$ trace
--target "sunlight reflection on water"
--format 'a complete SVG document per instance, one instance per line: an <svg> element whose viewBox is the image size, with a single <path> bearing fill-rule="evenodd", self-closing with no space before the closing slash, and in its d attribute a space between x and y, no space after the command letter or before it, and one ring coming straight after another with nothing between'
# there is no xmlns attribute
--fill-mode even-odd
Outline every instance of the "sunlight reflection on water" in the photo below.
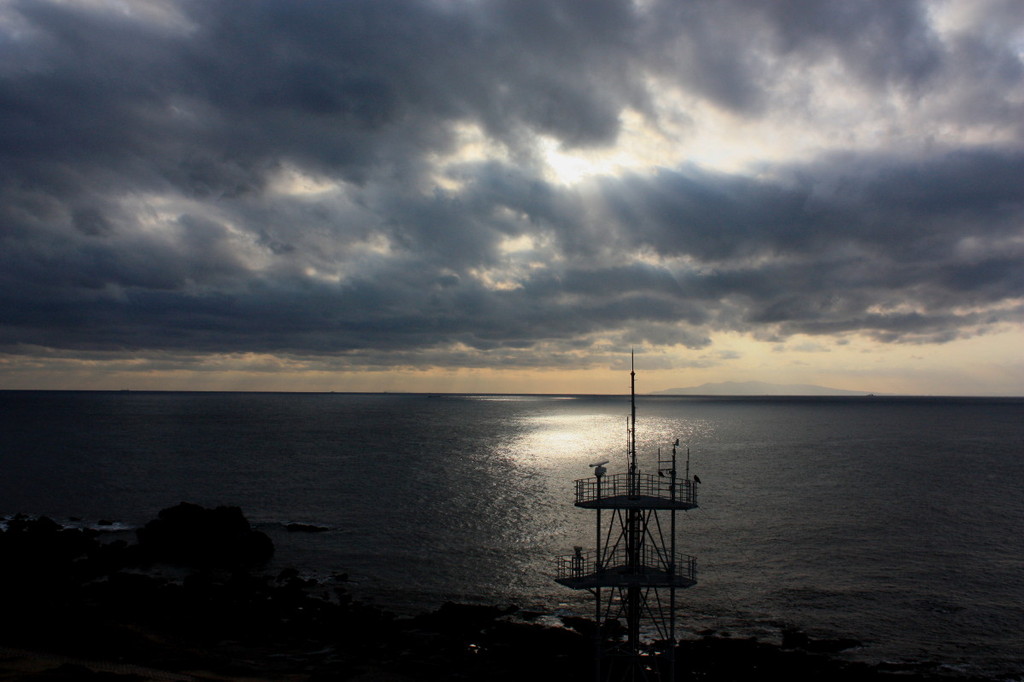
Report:
<svg viewBox="0 0 1024 682"><path fill-rule="evenodd" d="M587 464L597 459L610 458L621 451L624 459L625 437L623 425L611 423L606 414L560 414L556 415L534 415L524 419L525 432L516 439L514 450L518 461L544 467L578 467L577 478L587 475Z"/></svg>

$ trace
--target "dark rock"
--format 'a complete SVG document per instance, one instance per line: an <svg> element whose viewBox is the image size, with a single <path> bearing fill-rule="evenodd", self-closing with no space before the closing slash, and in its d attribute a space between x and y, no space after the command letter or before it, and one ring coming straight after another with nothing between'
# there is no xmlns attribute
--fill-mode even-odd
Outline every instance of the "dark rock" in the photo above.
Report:
<svg viewBox="0 0 1024 682"><path fill-rule="evenodd" d="M273 544L263 532L253 530L238 507L220 507L210 509L184 502L174 507L162 510L156 519L137 531L139 546L152 560L188 566L233 568L256 566L267 563L274 553Z"/></svg>
<svg viewBox="0 0 1024 682"><path fill-rule="evenodd" d="M85 576L87 569L81 560L98 545L94 532L74 529L65 529L47 517L32 518L19 514L8 521L7 530L0 534L0 583L9 600L27 604L30 600L42 598L43 603L57 605L66 601L74 590L75 584Z"/></svg>
<svg viewBox="0 0 1024 682"><path fill-rule="evenodd" d="M838 638L834 639L810 640L804 648L813 653L821 653L832 654L863 646L863 643L857 640L848 638Z"/></svg>
<svg viewBox="0 0 1024 682"><path fill-rule="evenodd" d="M298 523L288 523L285 527L288 532L293 532L318 533L328 531L330 528L315 525Z"/></svg>
<svg viewBox="0 0 1024 682"><path fill-rule="evenodd" d="M38 674L33 678L38 680L56 682L72 682L80 680L88 680L94 682L127 682L144 679L139 676L131 674L126 675L103 671L96 671L82 665L69 663L65 663L57 667Z"/></svg>
<svg viewBox="0 0 1024 682"><path fill-rule="evenodd" d="M287 567L280 571L276 578L278 582L286 583L295 580L299 578L299 571L293 567Z"/></svg>
<svg viewBox="0 0 1024 682"><path fill-rule="evenodd" d="M782 640L781 645L783 649L801 648L805 647L809 641L809 637L805 632L792 628L787 628L782 631Z"/></svg>
<svg viewBox="0 0 1024 682"><path fill-rule="evenodd" d="M595 625L593 620L581 617L571 616L562 616L560 621L567 627L588 638L593 638L595 631Z"/></svg>
<svg viewBox="0 0 1024 682"><path fill-rule="evenodd" d="M832 639L813 639L804 632L794 628L787 628L782 631L782 637L781 648L786 649L802 649L809 652L833 654L863 645L860 641L846 638Z"/></svg>
<svg viewBox="0 0 1024 682"><path fill-rule="evenodd" d="M50 518L45 516L41 516L37 518L32 518L22 514L17 514L8 521L8 532L13 533L18 533L40 535L57 532L61 530L61 526Z"/></svg>
<svg viewBox="0 0 1024 682"><path fill-rule="evenodd" d="M467 635L477 633L494 622L499 617L515 612L515 607L504 608L493 606L461 604L446 601L439 609L433 612L417 616L412 620L418 627L427 628L433 631L451 634Z"/></svg>

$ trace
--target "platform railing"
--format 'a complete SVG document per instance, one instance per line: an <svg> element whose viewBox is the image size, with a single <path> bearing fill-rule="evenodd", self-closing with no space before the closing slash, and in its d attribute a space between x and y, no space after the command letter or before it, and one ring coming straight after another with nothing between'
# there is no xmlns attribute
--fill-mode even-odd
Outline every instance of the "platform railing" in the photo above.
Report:
<svg viewBox="0 0 1024 682"><path fill-rule="evenodd" d="M670 571L670 555L664 552L660 552L654 547L644 546L640 553L640 566L629 567L629 557L625 548L620 547L604 557L598 570L598 557L594 551L578 551L573 554L556 557L556 579L580 578L593 575L606 570L617 570L625 567L630 568L637 574L656 573L662 575ZM692 581L696 581L696 557L677 553L674 558L674 575Z"/></svg>
<svg viewBox="0 0 1024 682"><path fill-rule="evenodd" d="M646 474L634 474L632 483L628 473L606 475L600 478L600 486L598 476L575 480L575 504L596 502L598 498L598 488L600 487L600 499L623 496L632 497L654 497L666 500L674 499L678 503L696 504L696 487L691 480Z"/></svg>

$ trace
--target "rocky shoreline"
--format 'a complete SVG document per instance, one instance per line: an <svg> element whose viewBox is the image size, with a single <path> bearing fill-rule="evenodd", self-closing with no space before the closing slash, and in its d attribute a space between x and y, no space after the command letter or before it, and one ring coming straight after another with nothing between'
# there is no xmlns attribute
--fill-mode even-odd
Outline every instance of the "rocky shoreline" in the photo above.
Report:
<svg viewBox="0 0 1024 682"><path fill-rule="evenodd" d="M110 541L98 530L65 528L47 518L13 517L0 533L0 600L5 606L0 625L0 680L225 680L517 680L573 682L592 679L593 623L583 618L564 618L564 628L531 623L532 615L510 607L445 604L433 612L403 618L353 599L341 574L326 582L304 580L293 568L271 575L261 571L274 552L269 537L252 528L238 508L207 509L185 503L163 511L137 533L137 542ZM790 682L814 680L900 682L962 680L929 668L893 669L838 660L831 655L857 643L849 640L813 640L794 630L778 645L714 635L677 644L677 680L689 682L736 682L781 676Z"/></svg>

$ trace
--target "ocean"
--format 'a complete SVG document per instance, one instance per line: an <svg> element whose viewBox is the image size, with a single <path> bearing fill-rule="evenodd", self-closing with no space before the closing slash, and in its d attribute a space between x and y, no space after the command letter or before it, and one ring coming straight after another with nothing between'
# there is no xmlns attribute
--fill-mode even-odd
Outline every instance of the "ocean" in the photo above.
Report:
<svg viewBox="0 0 1024 682"><path fill-rule="evenodd" d="M312 578L347 572L356 596L403 614L437 607L446 600L519 606L555 623L559 615L590 615L588 596L553 583L554 557L593 543L593 513L573 507L573 480L591 475L590 463L609 458L609 473L624 471L628 396L602 396L0 391L0 514L44 514L64 523L115 522L103 527L125 534L181 501L238 507L276 542L275 566L293 565ZM653 473L659 446L666 451L677 437L690 448L690 472L700 476L699 508L681 515L678 547L698 560L698 585L679 594L679 628L688 638L707 630L776 642L784 628L795 627L817 637L851 637L864 643L844 656L873 662L936 663L944 668L1010 680L1024 677L1024 399L859 397L740 397L638 396L637 439L641 467ZM321 533L288 533L289 522L327 527Z"/></svg>

